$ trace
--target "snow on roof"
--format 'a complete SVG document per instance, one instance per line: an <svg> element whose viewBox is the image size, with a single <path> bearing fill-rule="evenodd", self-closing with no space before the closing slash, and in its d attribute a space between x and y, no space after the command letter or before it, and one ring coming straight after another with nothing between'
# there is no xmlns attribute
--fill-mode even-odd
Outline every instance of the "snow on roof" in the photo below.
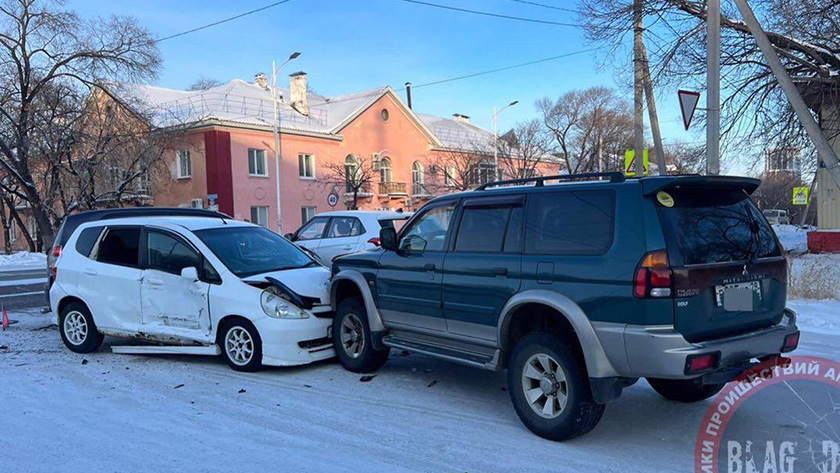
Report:
<svg viewBox="0 0 840 473"><path fill-rule="evenodd" d="M151 120L154 125L164 127L198 123L217 120L260 127L269 127L274 123L271 90L240 79L235 79L227 83L203 90L193 91L183 91L147 85L120 83L113 83L105 85L112 94L127 101L129 105ZM391 89L387 86L366 91L329 97L308 93L310 112L308 118L291 107L289 89L278 87L280 122L282 130L327 134L337 134L347 121L371 105ZM416 114L418 119L432 132L445 147L467 150L479 148L486 149L492 142L492 133L476 125L461 123L454 120L425 114Z"/></svg>

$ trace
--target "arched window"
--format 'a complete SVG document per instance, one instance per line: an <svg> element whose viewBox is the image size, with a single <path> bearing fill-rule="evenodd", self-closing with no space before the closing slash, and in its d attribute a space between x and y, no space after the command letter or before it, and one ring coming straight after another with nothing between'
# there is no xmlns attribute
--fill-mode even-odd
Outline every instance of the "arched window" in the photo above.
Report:
<svg viewBox="0 0 840 473"><path fill-rule="evenodd" d="M418 161L414 161L412 168L412 185L413 183L412 194L415 195L423 195L426 193L424 187L424 170L423 165Z"/></svg>
<svg viewBox="0 0 840 473"><path fill-rule="evenodd" d="M348 155L345 159L345 172L346 192L351 193L353 192L357 182L359 181L358 170L358 162L354 155Z"/></svg>
<svg viewBox="0 0 840 473"><path fill-rule="evenodd" d="M392 182L392 172L390 158L385 157L380 160L380 177L382 183L388 183Z"/></svg>

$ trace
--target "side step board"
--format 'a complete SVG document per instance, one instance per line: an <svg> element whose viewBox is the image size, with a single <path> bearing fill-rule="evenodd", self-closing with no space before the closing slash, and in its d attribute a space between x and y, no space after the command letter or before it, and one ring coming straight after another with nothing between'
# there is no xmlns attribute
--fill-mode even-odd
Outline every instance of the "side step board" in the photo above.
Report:
<svg viewBox="0 0 840 473"><path fill-rule="evenodd" d="M206 346L166 346L150 345L128 346L111 346L112 352L118 354L171 354L194 355L220 355L221 351L217 344Z"/></svg>
<svg viewBox="0 0 840 473"><path fill-rule="evenodd" d="M494 371L502 370L501 361L501 350L493 348L478 346L461 342L455 342L414 334L400 333L387 334L382 340L382 344L389 347L427 355L453 362Z"/></svg>

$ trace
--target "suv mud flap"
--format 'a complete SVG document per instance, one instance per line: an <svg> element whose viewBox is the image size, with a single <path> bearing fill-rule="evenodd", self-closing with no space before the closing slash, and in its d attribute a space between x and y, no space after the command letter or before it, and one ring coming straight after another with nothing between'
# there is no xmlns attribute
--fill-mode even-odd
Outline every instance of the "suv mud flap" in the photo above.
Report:
<svg viewBox="0 0 840 473"><path fill-rule="evenodd" d="M605 378L588 378L594 401L599 404L605 404L617 400L620 396L624 388L633 384L636 379L613 377Z"/></svg>

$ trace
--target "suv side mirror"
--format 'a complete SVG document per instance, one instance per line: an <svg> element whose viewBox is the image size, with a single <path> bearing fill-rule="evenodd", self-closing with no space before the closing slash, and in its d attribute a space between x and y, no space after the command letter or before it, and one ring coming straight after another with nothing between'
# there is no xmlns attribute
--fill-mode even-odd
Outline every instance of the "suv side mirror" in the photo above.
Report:
<svg viewBox="0 0 840 473"><path fill-rule="evenodd" d="M395 251L397 248L397 238L396 229L392 227L386 227L380 229L380 244L381 248L391 251Z"/></svg>
<svg viewBox="0 0 840 473"><path fill-rule="evenodd" d="M197 268L193 267L184 267L181 272L181 277L188 280L192 282L199 280Z"/></svg>

